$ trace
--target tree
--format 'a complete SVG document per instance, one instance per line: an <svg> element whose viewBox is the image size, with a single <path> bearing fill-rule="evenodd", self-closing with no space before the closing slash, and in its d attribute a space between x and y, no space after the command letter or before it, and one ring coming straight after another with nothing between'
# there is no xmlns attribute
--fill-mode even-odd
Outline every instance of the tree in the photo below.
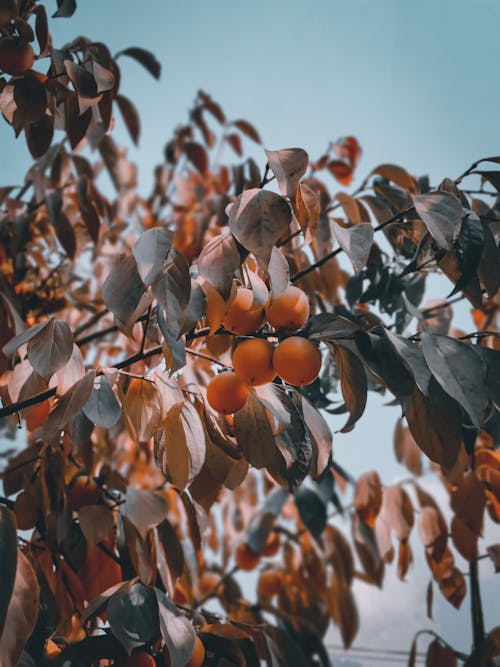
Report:
<svg viewBox="0 0 500 667"><path fill-rule="evenodd" d="M487 555L500 570L500 544L482 546L483 521L500 522L499 385L499 260L498 241L500 157L481 158L454 180L445 178L437 188L392 163L378 166L355 191L330 193L331 177L347 189L362 151L354 136L338 140L315 162L300 148L266 151L264 174L254 159L242 157L245 142L261 143L257 130L245 120L228 120L219 104L199 90L188 118L165 146L165 162L156 168L154 190L147 199L136 192L136 169L110 135L117 107L135 143L141 126L134 104L119 93L121 56L135 57L157 79L161 68L150 52L133 46L112 57L106 46L81 37L61 48L53 47L44 6L31 0L0 0L0 110L17 135L23 132L34 161L23 186L0 188L0 336L1 422L4 441L23 426L22 450L7 451L0 508L0 555L3 577L0 599L1 665L261 665L330 665L323 639L331 620L338 626L345 647L352 645L358 629L358 612L351 585L356 577L381 588L387 566L405 578L413 558L409 537L417 525L431 576L427 599L430 616L434 586L453 606L460 607L468 586L453 553L469 561L472 641L468 657L435 634L427 649L428 665L487 665L500 651L500 628L484 628L477 562ZM409 480L385 487L377 470L354 479L332 456L332 433L323 413L346 416L341 432L351 431L364 413L368 392L389 392L403 413L395 428L396 454L413 473ZM454 516L449 527L435 499L417 484L424 456L429 458L448 492ZM428 274L441 272L453 285L448 299L421 306ZM468 334L452 327L452 302L465 299L471 304L476 330ZM256 571L256 604L244 599L238 571ZM73 15L75 0L59 0L55 17ZM241 160L231 168L219 162L224 146ZM106 197L99 179L105 168L116 192ZM350 537L335 524L337 513L351 520ZM337 261L342 252L351 261L352 273ZM481 181L479 191L464 187L471 177ZM206 608L210 599L218 599L220 614ZM408 661L415 664L418 631ZM65 134L54 144L54 127Z"/></svg>

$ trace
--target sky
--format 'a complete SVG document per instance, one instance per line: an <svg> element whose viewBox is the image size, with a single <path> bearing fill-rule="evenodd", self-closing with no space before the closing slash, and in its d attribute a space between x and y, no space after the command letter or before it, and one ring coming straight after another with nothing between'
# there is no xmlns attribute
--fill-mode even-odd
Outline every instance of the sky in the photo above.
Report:
<svg viewBox="0 0 500 667"><path fill-rule="evenodd" d="M133 100L141 115L142 131L139 149L133 148L118 117L115 129L117 141L130 147L128 156L139 164L141 191L148 193L153 167L162 160L163 146L177 124L183 122L199 87L219 102L230 119L246 118L256 126L267 149L300 146L315 160L332 139L355 134L364 150L358 169L359 179L380 163L397 163L416 175L428 174L435 185L445 176L454 178L479 157L497 153L500 146L500 88L498 82L500 3L495 0L255 0L246 3L231 0L81 0L74 18L51 21L54 43L58 46L80 34L108 44L113 53L132 45L151 49L162 64L161 82L157 82L132 60L122 60L122 92ZM436 598L436 624L425 620L424 599L428 576L420 545L416 545L417 563L406 584L399 583L392 575L383 594L358 584L357 593L362 610L360 644L408 649L412 627L433 627L461 649L469 648L468 599L459 613ZM338 460L356 474L372 468L379 469L386 484L407 475L392 455L392 433L399 410L383 406L391 397L370 396L368 412L350 435L335 435L334 450ZM30 162L27 149L15 142L10 126L0 123L0 185L20 184ZM489 579L484 591L487 623L493 620L495 594L491 567L482 560L481 568ZM457 308L457 325L469 330L473 328L466 308ZM250 143L244 144L262 168L266 162L263 150ZM444 297L449 287L437 281L435 296ZM238 161L229 148L225 158L230 162ZM338 631L331 632L331 643L339 643ZM50 14L55 8L55 0L47 1Z"/></svg>

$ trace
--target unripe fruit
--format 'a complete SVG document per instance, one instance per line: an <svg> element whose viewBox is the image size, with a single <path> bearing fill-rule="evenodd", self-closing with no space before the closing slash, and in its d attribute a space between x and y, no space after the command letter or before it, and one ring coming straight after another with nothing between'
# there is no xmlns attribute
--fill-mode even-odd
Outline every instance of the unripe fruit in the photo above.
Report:
<svg viewBox="0 0 500 667"><path fill-rule="evenodd" d="M274 346L266 340L258 338L252 338L244 341L237 346L233 354L232 360L235 373L247 384L255 386L265 384L272 381L276 375L272 363L272 359L274 350Z"/></svg>
<svg viewBox="0 0 500 667"><path fill-rule="evenodd" d="M227 330L236 335L247 335L255 332L262 326L265 316L263 308L252 309L253 299L253 293L250 289L239 287L235 297L229 306L222 321L222 326Z"/></svg>
<svg viewBox="0 0 500 667"><path fill-rule="evenodd" d="M295 331L303 327L306 323L309 317L310 310L308 296L299 288L290 284L281 294L271 301L266 310L266 319L275 329L289 331Z"/></svg>
<svg viewBox="0 0 500 667"><path fill-rule="evenodd" d="M248 388L240 378L233 372L224 372L214 377L207 386L207 401L214 410L222 414L228 414L236 412L242 408L245 404L248 396Z"/></svg>
<svg viewBox="0 0 500 667"><path fill-rule="evenodd" d="M22 74L27 70L32 68L35 60L35 56L34 51L31 45L22 41L17 38L4 38L0 39L0 70L13 76L18 76Z"/></svg>
<svg viewBox="0 0 500 667"><path fill-rule="evenodd" d="M259 597L270 598L279 593L282 587L283 582L281 573L273 569L268 569L261 573L259 579L257 588Z"/></svg>
<svg viewBox="0 0 500 667"><path fill-rule="evenodd" d="M191 658L188 662L185 667L202 667L205 657L205 649L199 637L196 637L195 642L194 650L193 654Z"/></svg>
<svg viewBox="0 0 500 667"><path fill-rule="evenodd" d="M73 481L67 490L67 496L70 509L76 511L80 510L84 506L97 504L101 497L101 490L93 479L87 476L78 476Z"/></svg>
<svg viewBox="0 0 500 667"><path fill-rule="evenodd" d="M253 551L249 545L245 543L240 543L235 551L235 561L237 566L242 570L246 571L250 571L254 569L258 564L260 560L260 555Z"/></svg>
<svg viewBox="0 0 500 667"><path fill-rule="evenodd" d="M320 372L322 359L321 354L316 346L307 339L297 336L292 336L282 341L275 350L273 356L273 367L279 377L285 382L294 386L304 386L313 382Z"/></svg>

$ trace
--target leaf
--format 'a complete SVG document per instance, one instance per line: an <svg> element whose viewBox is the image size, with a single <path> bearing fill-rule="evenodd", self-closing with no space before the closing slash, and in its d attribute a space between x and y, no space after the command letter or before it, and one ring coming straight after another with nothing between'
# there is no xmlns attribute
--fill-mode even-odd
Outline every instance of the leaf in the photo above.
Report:
<svg viewBox="0 0 500 667"><path fill-rule="evenodd" d="M191 279L191 288L189 301L180 324L180 335L187 333L196 327L197 324L206 312L207 308L207 300L204 292L200 284L195 279Z"/></svg>
<svg viewBox="0 0 500 667"><path fill-rule="evenodd" d="M98 243L100 225L100 221L93 203L89 196L89 184L86 176L82 176L78 180L76 185L78 202L83 220L90 236L94 243Z"/></svg>
<svg viewBox="0 0 500 667"><path fill-rule="evenodd" d="M56 372L57 385L56 392L59 396L63 395L78 381L85 376L85 368L82 354L79 347L73 343L71 357L65 365Z"/></svg>
<svg viewBox="0 0 500 667"><path fill-rule="evenodd" d="M102 294L105 305L118 319L123 324L129 324L138 306L145 291L145 287L138 271L138 267L135 258L122 254L115 263L112 268L102 287Z"/></svg>
<svg viewBox="0 0 500 667"><path fill-rule="evenodd" d="M190 661L194 651L196 638L196 634L193 627L186 617L180 614L176 607L167 597L163 592L156 588L154 590L157 600L159 612L159 621L161 634L166 644L170 661L173 667L185 665Z"/></svg>
<svg viewBox="0 0 500 667"><path fill-rule="evenodd" d="M273 527L284 506L290 495L288 491L278 487L267 496L261 509L253 514L248 524L246 536L246 542L256 554L260 554L263 550Z"/></svg>
<svg viewBox="0 0 500 667"><path fill-rule="evenodd" d="M103 428L109 428L115 424L121 416L122 408L105 376L103 375L95 377L94 385L89 397L81 409L87 418L94 424Z"/></svg>
<svg viewBox="0 0 500 667"><path fill-rule="evenodd" d="M422 337L422 345L425 359L431 371L443 389L462 406L469 416L473 424L478 428L483 424L488 403L488 397L485 387L486 367L482 359L470 345L452 338L438 334L424 333Z"/></svg>
<svg viewBox="0 0 500 667"><path fill-rule="evenodd" d="M58 239L68 256L73 260L76 252L76 237L72 226L66 215L62 210L62 188L46 195L45 200L51 223L54 228Z"/></svg>
<svg viewBox="0 0 500 667"><path fill-rule="evenodd" d="M477 534L464 522L456 516L452 518L451 527L451 537L454 545L459 553L469 562L474 562L478 556L478 546L477 542L478 538Z"/></svg>
<svg viewBox="0 0 500 667"><path fill-rule="evenodd" d="M2 574L2 586L0 590L0 637L2 635L6 621L9 605L14 589L16 576L17 560L17 527L15 515L12 511L3 505L0 505L0 566Z"/></svg>
<svg viewBox="0 0 500 667"><path fill-rule="evenodd" d="M243 150L242 143L240 135L233 133L228 134L224 135L224 140L230 145L237 155L241 157L243 154Z"/></svg>
<svg viewBox="0 0 500 667"><path fill-rule="evenodd" d="M159 544L164 553L170 574L174 579L180 577L184 569L185 562L183 549L178 537L175 529L168 519L165 519L156 526Z"/></svg>
<svg viewBox="0 0 500 667"><path fill-rule="evenodd" d="M484 510L486 502L484 485L479 481L474 471L469 470L462 478L457 486L452 492L450 496L450 504L457 517L465 523L476 535L480 535L482 531Z"/></svg>
<svg viewBox="0 0 500 667"><path fill-rule="evenodd" d="M19 79L15 79L13 85L14 102L18 105L13 117L13 124L17 127L23 127L38 122L44 117L47 106L47 96L45 87L39 79L31 76L26 76Z"/></svg>
<svg viewBox="0 0 500 667"><path fill-rule="evenodd" d="M375 521L379 513L382 506L382 486L380 478L376 471L370 471L362 475L357 481L354 494L353 505L362 522L371 527L375 526Z"/></svg>
<svg viewBox="0 0 500 667"><path fill-rule="evenodd" d="M448 528L445 519L440 511L437 507L425 506L421 508L418 520L418 528L420 537L423 544L435 561L439 563L445 552L448 541Z"/></svg>
<svg viewBox="0 0 500 667"><path fill-rule="evenodd" d="M460 231L461 224L465 214L462 206L459 200L453 195L445 191L434 191L422 195L412 196L412 202L418 214L425 224L431 235L435 240L439 247L449 250L453 249L453 244Z"/></svg>
<svg viewBox="0 0 500 667"><path fill-rule="evenodd" d="M215 288L226 301L229 297L233 282L234 273L241 264L241 257L237 244L233 235L229 232L223 232L212 239L204 246L198 258L198 266L199 274Z"/></svg>
<svg viewBox="0 0 500 667"><path fill-rule="evenodd" d="M262 143L261 139L258 133L254 127L248 121L239 119L241 120L232 121L232 125L242 132L246 136L258 144Z"/></svg>
<svg viewBox="0 0 500 667"><path fill-rule="evenodd" d="M431 373L426 363L422 349L402 336L394 333L385 328L384 333L406 368L413 376L418 388L424 395L428 395L429 384L431 377Z"/></svg>
<svg viewBox="0 0 500 667"><path fill-rule="evenodd" d="M272 429L265 408L254 393L250 391L246 402L243 408L234 414L234 431L238 444L249 463L258 469L272 467L278 453L274 440Z"/></svg>
<svg viewBox="0 0 500 667"><path fill-rule="evenodd" d="M460 263L461 275L454 288L447 298L449 298L467 287L475 276L480 262L483 250L485 234L479 217L475 213L470 213L463 221L459 238L459 242L461 254L461 259Z"/></svg>
<svg viewBox="0 0 500 667"><path fill-rule="evenodd" d="M139 47L130 47L116 54L115 59L122 55L125 55L134 59L138 62L157 80L160 78L161 70L161 65L152 52Z"/></svg>
<svg viewBox="0 0 500 667"><path fill-rule="evenodd" d="M51 376L68 362L71 356L73 348L73 338L68 325L64 322L51 319L46 326L41 329L28 343L27 352L28 358L35 372L47 381L49 380Z"/></svg>
<svg viewBox="0 0 500 667"><path fill-rule="evenodd" d="M207 153L202 145L193 141L189 141L184 144L184 152L187 158L196 168L201 174L205 174L208 170L209 165L209 161Z"/></svg>
<svg viewBox="0 0 500 667"><path fill-rule="evenodd" d="M290 272L288 262L282 252L277 247L273 246L267 270L272 290L273 298L275 298L281 294L288 286L290 282Z"/></svg>
<svg viewBox="0 0 500 667"><path fill-rule="evenodd" d="M269 264L273 246L284 234L288 233L291 220L291 210L286 200L271 191L254 188L245 191L239 195L229 211L229 228L241 244L248 250L254 254L260 264L266 269Z"/></svg>
<svg viewBox="0 0 500 667"><path fill-rule="evenodd" d="M333 437L330 429L327 423L319 411L302 395L301 402L302 412L305 424L310 434L314 450L314 460L311 469L311 476L314 478L319 478L327 466L332 454L332 449Z"/></svg>
<svg viewBox="0 0 500 667"><path fill-rule="evenodd" d="M322 536L322 540L324 547L325 558L331 563L339 580L343 581L347 586L351 585L354 574L354 560L351 548L346 538L335 526L328 524L325 528Z"/></svg>
<svg viewBox="0 0 500 667"><path fill-rule="evenodd" d="M78 515L80 527L88 543L92 545L95 545L108 535L112 533L114 526L114 522L113 513L106 507L102 505L86 505L79 510Z"/></svg>
<svg viewBox="0 0 500 667"><path fill-rule="evenodd" d="M138 144L140 133L140 118L137 110L134 104L126 97L122 95L117 95L116 98L123 120L132 139L135 145Z"/></svg>
<svg viewBox="0 0 500 667"><path fill-rule="evenodd" d="M63 61L67 74L80 98L89 99L95 99L98 95L98 87L95 79L92 73L87 70L83 65L75 64L72 60L68 59Z"/></svg>
<svg viewBox="0 0 500 667"><path fill-rule="evenodd" d="M341 430L341 432L349 432L364 413L367 399L367 380L365 371L362 364L353 352L343 345L329 344L330 349L332 349L335 362L339 374L342 393L349 415L349 419Z"/></svg>
<svg viewBox="0 0 500 667"><path fill-rule="evenodd" d="M62 17L67 18L71 17L76 10L77 7L76 0L57 0L57 4L58 8L56 12L52 16L52 18Z"/></svg>
<svg viewBox="0 0 500 667"><path fill-rule="evenodd" d="M451 649L444 645L437 639L434 639L428 646L426 657L426 667L457 667L457 659L454 653Z"/></svg>
<svg viewBox="0 0 500 667"><path fill-rule="evenodd" d="M327 519L327 512L326 505L322 497L317 491L305 487L301 487L295 491L294 496L295 501L301 520L313 537L318 541L326 525Z"/></svg>
<svg viewBox="0 0 500 667"><path fill-rule="evenodd" d="M443 391L437 382L432 376L427 397L416 387L405 409L405 415L411 432L420 449L433 461L447 468L451 468L456 462L462 444L461 419L460 411L456 402Z"/></svg>
<svg viewBox="0 0 500 667"><path fill-rule="evenodd" d="M143 540L150 529L156 526L165 520L167 516L169 508L168 503L163 496L155 492L129 486L126 493L125 501L120 508L120 514L126 517L137 529Z"/></svg>
<svg viewBox="0 0 500 667"><path fill-rule="evenodd" d="M134 378L131 382L128 388L123 405L123 411L127 415L131 428L129 428L130 434L133 439L138 442L148 442L160 424L161 418L160 400L155 386L152 382Z"/></svg>
<svg viewBox="0 0 500 667"><path fill-rule="evenodd" d="M350 338L354 332L360 330L360 326L355 322L342 316L331 313L322 313L317 315L312 316L309 321L307 330L309 335L308 336L310 340L321 340L328 342L338 339Z"/></svg>
<svg viewBox="0 0 500 667"><path fill-rule="evenodd" d="M88 399L92 391L95 377L95 371L88 371L85 376L71 387L61 398L58 404L49 414L44 426L44 438L50 441L54 438L79 411Z"/></svg>
<svg viewBox="0 0 500 667"><path fill-rule="evenodd" d="M339 181L342 185L347 186L351 183L353 176L354 170L353 166L344 162L340 160L332 160L327 163L326 167L335 179Z"/></svg>
<svg viewBox="0 0 500 667"><path fill-rule="evenodd" d="M408 428L403 425L402 420L398 420L394 434L394 449L397 461L404 463L410 472L417 476L422 475L422 462L421 451L415 441Z"/></svg>
<svg viewBox="0 0 500 667"><path fill-rule="evenodd" d="M39 46L40 51L40 55L45 52L47 46L48 40L48 25L47 14L45 9L42 5L38 5L33 8L36 16L35 23L35 31ZM14 0L10 0L11 1L14 5ZM17 15L17 8L16 13Z"/></svg>
<svg viewBox="0 0 500 667"><path fill-rule="evenodd" d="M267 156L269 166L276 177L281 194L293 200L299 183L306 171L309 163L309 158L307 152L300 148L291 148L274 151L265 151Z"/></svg>
<svg viewBox="0 0 500 667"><path fill-rule="evenodd" d="M145 586L142 582L138 582L125 591L120 591L111 597L107 606L107 614L110 628L115 637L119 640L129 654L137 647L151 642L157 633L159 628L158 611L158 604L154 590Z"/></svg>
<svg viewBox="0 0 500 667"><path fill-rule="evenodd" d="M500 572L500 544L490 545L490 546L486 548L488 555L493 563L496 573Z"/></svg>
<svg viewBox="0 0 500 667"><path fill-rule="evenodd" d="M373 169L372 174L379 175L391 181L402 188L416 194L416 189L415 180L406 170L399 166L391 164L383 164Z"/></svg>
<svg viewBox="0 0 500 667"><path fill-rule="evenodd" d="M173 324L179 324L183 318L184 312L189 303L191 286L191 279L189 271L189 266L184 256L173 247L168 255L164 270L156 281L153 286L153 292L157 300L163 309L165 325L168 327Z"/></svg>
<svg viewBox="0 0 500 667"><path fill-rule="evenodd" d="M373 242L373 226L369 223L363 223L347 229L341 227L336 223L332 221L332 229L336 239L340 246L347 255L356 273L358 273L365 265L368 259Z"/></svg>
<svg viewBox="0 0 500 667"><path fill-rule="evenodd" d="M28 342L47 326L48 326L51 320L47 319L27 329L8 341L8 343L3 346L2 350L5 356L9 357L15 353L17 349Z"/></svg>
<svg viewBox="0 0 500 667"><path fill-rule="evenodd" d="M26 138L27 144L32 156L35 158L39 158L45 155L49 149L53 138L54 128L52 117L45 115L38 121L26 127Z"/></svg>
<svg viewBox="0 0 500 667"><path fill-rule="evenodd" d="M164 227L155 227L142 233L135 245L133 249L133 254L136 261L139 274L145 285L151 285L156 279L160 273L166 260L172 246L173 238L173 233Z"/></svg>
<svg viewBox="0 0 500 667"><path fill-rule="evenodd" d="M12 595L8 609L0 642L0 664L4 667L17 667L22 651L34 628L38 617L40 591L36 575L30 563L22 551L18 549L17 558L17 567Z"/></svg>

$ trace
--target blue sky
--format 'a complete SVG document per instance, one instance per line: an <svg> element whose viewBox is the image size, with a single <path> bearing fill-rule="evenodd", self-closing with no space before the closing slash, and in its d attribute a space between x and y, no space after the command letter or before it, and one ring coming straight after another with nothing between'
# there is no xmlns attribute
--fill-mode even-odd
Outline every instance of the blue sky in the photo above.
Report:
<svg viewBox="0 0 500 667"><path fill-rule="evenodd" d="M152 169L162 158L163 146L176 124L184 120L198 88L203 88L220 103L230 119L247 118L257 127L267 148L304 147L314 160L331 140L352 133L359 139L364 151L358 172L360 178L379 163L393 162L418 175L429 173L432 183L460 174L472 161L487 154L498 154L500 143L498 65L500 58L500 2L483 0L255 0L248 2L229 0L105 0L81 0L75 17L51 22L55 46L70 40L78 33L107 43L114 52L131 45L152 49L164 68L159 84L132 61L123 59L123 92L136 103L143 122L139 149L130 148L129 156L140 164L140 187L146 192L150 186ZM387 399L371 396L367 414L352 434L335 436L335 451L340 461L355 472L377 467L387 483L406 473L392 459L392 434L398 410L381 406ZM363 642L379 646L380 618L399 624L404 631L383 638L394 648L408 647L408 632L417 622L432 625L424 620L424 600L427 572L420 562L409 584L390 583L390 595L365 594L361 620ZM11 129L4 123L0 124L0 184L19 184L30 161L26 147L14 141ZM469 645L468 601L459 614L437 602L437 626L463 649ZM119 142L131 145L118 118L115 134ZM251 144L247 145L260 165L266 164L263 151ZM491 620L494 599L492 586L488 588L487 622ZM460 326L468 328L467 309L460 309ZM403 595L406 603L394 606L393 600ZM237 162L229 148L228 161ZM417 559L421 561L421 547L417 546ZM54 0L46 4L53 11Z"/></svg>

